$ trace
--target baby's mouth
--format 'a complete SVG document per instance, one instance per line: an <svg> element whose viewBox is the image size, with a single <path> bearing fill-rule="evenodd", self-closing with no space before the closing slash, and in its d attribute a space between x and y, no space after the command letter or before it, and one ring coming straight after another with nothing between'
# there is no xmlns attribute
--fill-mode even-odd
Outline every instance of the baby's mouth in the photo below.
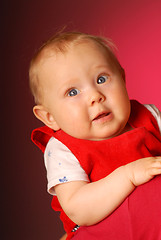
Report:
<svg viewBox="0 0 161 240"><path fill-rule="evenodd" d="M110 113L111 112L104 112L99 114L92 120L95 121L101 119L108 116Z"/></svg>

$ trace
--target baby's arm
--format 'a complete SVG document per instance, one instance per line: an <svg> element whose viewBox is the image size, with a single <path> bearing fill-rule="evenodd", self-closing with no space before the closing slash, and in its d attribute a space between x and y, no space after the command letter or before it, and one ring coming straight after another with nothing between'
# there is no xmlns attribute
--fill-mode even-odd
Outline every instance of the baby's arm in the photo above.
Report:
<svg viewBox="0 0 161 240"><path fill-rule="evenodd" d="M89 183L82 181L69 182L55 186L55 190L58 198L63 209L66 213L76 224L81 225L92 225L97 223L106 217L117 208L134 189L138 186L150 180L156 175L161 174L161 157L150 157L138 160L118 168L106 177L100 180L95 182Z"/></svg>

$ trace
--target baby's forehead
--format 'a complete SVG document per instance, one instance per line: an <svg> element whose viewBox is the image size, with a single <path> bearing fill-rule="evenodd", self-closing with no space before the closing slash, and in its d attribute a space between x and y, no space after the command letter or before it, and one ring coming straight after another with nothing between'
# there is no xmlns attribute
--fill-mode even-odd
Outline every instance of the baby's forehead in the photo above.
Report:
<svg viewBox="0 0 161 240"><path fill-rule="evenodd" d="M102 54L107 56L110 61L110 55L107 47L102 46L98 43L93 40L89 39L85 39L80 41L74 42L65 43L60 45L61 44L52 44L48 46L44 49L42 51L40 54L39 59L38 61L40 65L44 63L50 58L52 58L56 60L57 56L61 56L60 55L68 57L69 53L76 54L74 50L78 48L78 46L85 45L87 49L88 48L96 48L100 50L100 54L102 51ZM86 54L86 52L83 53Z"/></svg>

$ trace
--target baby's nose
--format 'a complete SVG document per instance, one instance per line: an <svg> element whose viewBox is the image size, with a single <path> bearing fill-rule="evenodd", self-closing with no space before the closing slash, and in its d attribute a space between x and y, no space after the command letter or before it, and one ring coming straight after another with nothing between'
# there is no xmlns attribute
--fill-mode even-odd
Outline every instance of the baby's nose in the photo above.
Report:
<svg viewBox="0 0 161 240"><path fill-rule="evenodd" d="M105 100L105 96L101 93L98 91L93 91L93 93L92 91L89 99L90 105L94 105L96 103L100 103L104 101Z"/></svg>

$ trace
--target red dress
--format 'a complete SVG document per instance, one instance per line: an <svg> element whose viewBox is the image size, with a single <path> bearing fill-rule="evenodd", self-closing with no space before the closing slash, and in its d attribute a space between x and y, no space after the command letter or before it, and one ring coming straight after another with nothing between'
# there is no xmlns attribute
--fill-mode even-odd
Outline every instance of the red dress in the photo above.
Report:
<svg viewBox="0 0 161 240"><path fill-rule="evenodd" d="M100 141L92 141L73 138L61 130L55 132L47 127L44 127L34 130L32 134L32 139L37 146L44 152L47 143L51 136L53 136L67 146L76 157L92 182L96 181L106 176L118 167L120 166L144 157L155 156L161 156L161 138L157 123L155 119L149 111L142 105L136 101L131 101L132 112L129 119L129 123L134 129L116 137L111 139ZM93 239L129 240L147 239L161 240L161 177L159 176L148 183L140 186L109 216L98 224L88 227L80 227L75 234L71 232L75 225L65 214L61 208L56 197L53 197L52 204L53 209L61 212L61 218L64 224L64 228L68 234L68 240L74 235L73 239Z"/></svg>

